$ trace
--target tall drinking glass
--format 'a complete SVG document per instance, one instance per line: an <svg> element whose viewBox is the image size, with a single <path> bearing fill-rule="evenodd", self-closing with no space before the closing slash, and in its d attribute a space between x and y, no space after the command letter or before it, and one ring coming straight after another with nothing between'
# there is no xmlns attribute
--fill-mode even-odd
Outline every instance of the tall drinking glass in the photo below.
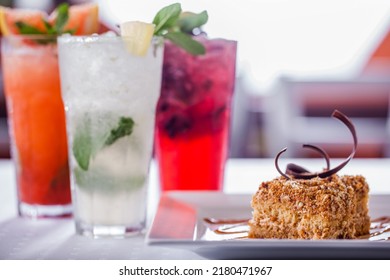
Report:
<svg viewBox="0 0 390 280"><path fill-rule="evenodd" d="M236 42L222 39L208 40L202 37L199 40L203 43L206 49L206 55L193 56L167 41L165 47L161 96L158 103L157 111L155 141L156 153L159 165L160 183L162 190L222 190L225 164L228 154L228 143L230 122L231 104L235 81Z"/></svg>
<svg viewBox="0 0 390 280"><path fill-rule="evenodd" d="M149 167L152 154L156 104L160 93L162 69L163 47L152 43L146 56L134 56L125 47L132 43L126 37L94 36L84 37L64 36L59 38L59 53L62 90L66 113L72 190L76 230L79 234L93 236L120 236L132 235L143 230L145 226L148 177Z"/></svg>
<svg viewBox="0 0 390 280"><path fill-rule="evenodd" d="M19 214L23 216L40 217L69 215L72 211L69 179L67 145L64 108L61 96L57 52L56 38L38 35L25 36L16 35L2 38L2 58L5 92L8 114L11 139L11 153L16 166L16 171Z"/></svg>

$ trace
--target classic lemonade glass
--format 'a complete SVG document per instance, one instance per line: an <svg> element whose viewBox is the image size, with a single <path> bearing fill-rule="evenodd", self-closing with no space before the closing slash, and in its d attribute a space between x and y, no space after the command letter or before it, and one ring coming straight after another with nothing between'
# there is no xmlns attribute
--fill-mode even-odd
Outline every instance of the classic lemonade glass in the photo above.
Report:
<svg viewBox="0 0 390 280"><path fill-rule="evenodd" d="M132 38L105 35L85 37L62 36L59 40L59 51L62 92L66 110L69 151L76 231L80 234L96 237L105 236L115 236L120 237L132 235L140 232L144 229L146 220L146 207L149 166L152 154L155 111L160 89L162 68L163 45L153 41L144 55L132 53L136 44Z"/></svg>
<svg viewBox="0 0 390 280"><path fill-rule="evenodd" d="M67 143L63 103L61 97L56 36L64 31L69 30L77 34L87 34L96 32L98 25L98 7L94 4L76 5L69 8L67 4L62 4L49 16L42 11L15 9L0 7L0 27L4 37L2 41L2 59L5 91L9 120L12 156L16 164L19 214L23 216L38 217L50 217L68 215L72 213L67 148ZM19 35L21 34L40 34L38 35Z"/></svg>

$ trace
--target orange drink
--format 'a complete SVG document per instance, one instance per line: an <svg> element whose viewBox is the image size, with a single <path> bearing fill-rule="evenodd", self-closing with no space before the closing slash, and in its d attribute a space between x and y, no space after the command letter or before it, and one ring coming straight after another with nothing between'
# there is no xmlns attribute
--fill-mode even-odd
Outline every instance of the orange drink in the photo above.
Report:
<svg viewBox="0 0 390 280"><path fill-rule="evenodd" d="M2 62L4 77L5 94L9 118L9 124L11 139L11 151L16 167L19 204L19 214L23 216L39 217L68 215L72 212L65 119L64 107L61 96L57 47L57 37L63 34L68 33L79 35L96 33L99 27L98 14L98 7L95 3L70 6L63 2L49 15L41 10L13 9L0 6L0 30L4 37L2 43Z"/></svg>
<svg viewBox="0 0 390 280"><path fill-rule="evenodd" d="M61 97L57 50L56 44L51 43L56 37L38 36L8 36L3 39L2 57L5 91L10 127L12 155L16 165L19 203L19 211L21 215L36 216L53 216L71 214L71 200L68 165L67 146L64 109Z"/></svg>

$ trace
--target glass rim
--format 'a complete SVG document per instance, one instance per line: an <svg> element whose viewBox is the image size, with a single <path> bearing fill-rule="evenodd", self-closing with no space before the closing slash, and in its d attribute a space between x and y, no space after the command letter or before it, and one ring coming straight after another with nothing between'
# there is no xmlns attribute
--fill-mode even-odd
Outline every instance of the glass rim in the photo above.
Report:
<svg viewBox="0 0 390 280"><path fill-rule="evenodd" d="M11 35L3 36L2 39L12 38L10 39L16 39L20 38L21 39L25 38L30 39L38 39L42 38L43 39L52 38L56 38L60 37L58 35L42 34L9 34Z"/></svg>
<svg viewBox="0 0 390 280"><path fill-rule="evenodd" d="M132 41L135 39L134 38L127 36L122 36L117 34L110 36L106 36L102 34L80 35L70 35L64 34L66 35L61 35L57 37L57 42L60 43L96 43L115 42ZM153 36L152 39L152 43L158 43L158 42L163 40L163 36Z"/></svg>
<svg viewBox="0 0 390 280"><path fill-rule="evenodd" d="M57 47L58 42L57 38L59 37L55 35L37 34L10 34L12 35L8 35L1 38L2 47L3 47L7 48L8 46L19 47L23 46L28 47L32 47L36 48L38 47L42 48L53 47Z"/></svg>
<svg viewBox="0 0 390 280"><path fill-rule="evenodd" d="M123 36L116 34L111 36L106 36L103 34L79 35L75 35L63 34L57 37L57 43L65 44L88 43L102 43L115 42L132 41L135 39L128 36ZM200 43L203 39L210 42L215 42L222 41L235 44L235 45L239 44L237 40L224 38L220 37L212 37L214 38L204 37L202 40L200 36ZM169 43L174 44L174 43L166 39L162 36L158 36L154 35L152 38L152 44L155 45L165 44L165 42Z"/></svg>

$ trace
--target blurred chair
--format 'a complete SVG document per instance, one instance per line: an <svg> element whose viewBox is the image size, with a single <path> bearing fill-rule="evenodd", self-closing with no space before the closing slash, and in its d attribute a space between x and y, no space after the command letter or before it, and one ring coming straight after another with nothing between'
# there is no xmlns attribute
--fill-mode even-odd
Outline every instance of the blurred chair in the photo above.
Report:
<svg viewBox="0 0 390 280"><path fill-rule="evenodd" d="M359 143L356 157L390 157L390 24L389 27L362 67L358 76L343 80L307 79L295 79L291 77L281 77L271 93L268 102L265 126L269 156L274 157L283 147L288 147L287 156L296 157L317 156L313 151L302 148L302 144L308 143L321 146L333 157L347 157L352 147L352 137L344 125L330 117L334 109L338 109L351 118L356 127Z"/></svg>
<svg viewBox="0 0 390 280"><path fill-rule="evenodd" d="M362 76L369 77L381 77L385 78L390 79L390 25L389 30L382 39L380 43L375 50L374 50L364 66L362 73Z"/></svg>
<svg viewBox="0 0 390 280"><path fill-rule="evenodd" d="M269 99L268 111L266 115L267 146L269 151L269 156L275 156L283 147L288 147L287 155L293 157L304 157L319 156L310 150L302 149L302 144L308 143L320 146L326 150L331 157L347 157L352 148L352 136L341 122L330 117L334 109L338 109L351 118L356 127L359 143L356 157L383 157L388 156L388 147L390 140L388 129L390 125L389 112L390 88L390 79L365 79L361 78L340 81L330 80L298 80L284 77L280 79L278 86L274 88L274 92Z"/></svg>
<svg viewBox="0 0 390 280"><path fill-rule="evenodd" d="M263 98L255 93L249 88L244 80L244 75L241 74L236 78L235 90L232 107L231 126L230 142L229 157L236 158L256 158L265 156L264 152L265 150L263 132L263 109L264 105Z"/></svg>

